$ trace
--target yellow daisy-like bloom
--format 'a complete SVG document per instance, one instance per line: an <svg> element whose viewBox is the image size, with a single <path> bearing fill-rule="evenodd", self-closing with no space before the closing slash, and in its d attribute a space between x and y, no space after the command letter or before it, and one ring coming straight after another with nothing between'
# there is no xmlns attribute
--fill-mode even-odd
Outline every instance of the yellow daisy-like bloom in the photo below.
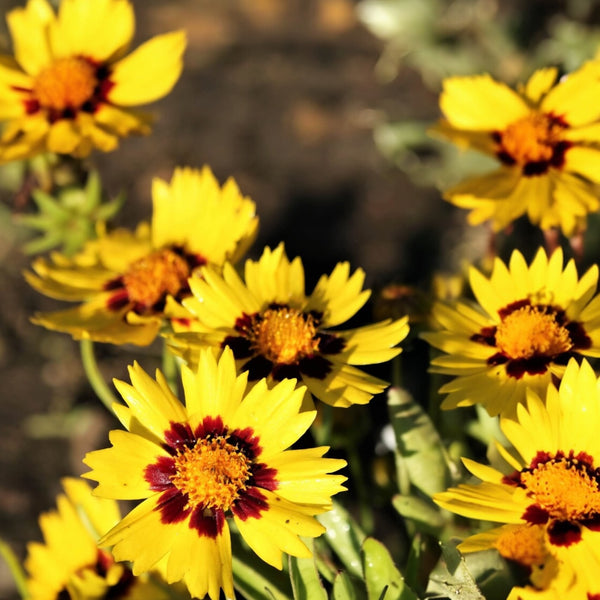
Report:
<svg viewBox="0 0 600 600"><path fill-rule="evenodd" d="M155 37L125 57L133 37L135 24L132 4L127 0L62 0L57 15L47 0L28 0L26 7L8 12L7 20L14 46L14 57L0 57L0 120L6 123L0 142L0 162L26 158L47 151L84 157L95 148L109 152L117 147L120 138L133 133L146 134L150 131L148 116L130 108L152 102L166 95L172 88L180 76L186 40L184 32L173 32Z"/></svg>
<svg viewBox="0 0 600 600"><path fill-rule="evenodd" d="M166 575L169 582L184 580L193 596L218 600L221 588L228 598L233 597L231 544L227 520L231 517L248 545L260 558L276 568L282 569L282 551L295 556L308 557L312 554L298 536L317 537L325 530L313 516L331 509L331 496L343 490L344 476L328 474L346 465L344 460L322 458L326 447L297 450L285 450L303 435L315 418L316 411L299 412L304 397L293 381L284 381L269 390L263 379L246 394L247 375L237 376L232 351L225 351L218 362L210 350L201 352L196 372L183 366L182 375L186 403L184 407L170 390L162 374L157 371L156 382L137 365L130 368L132 386L119 381L114 382L128 406L114 406L117 415L128 431L111 431L112 448L89 453L83 461L94 470L84 476L100 482L94 493L107 498L144 500L100 541L112 547L115 558L133 562L133 574L145 572L166 556Z"/></svg>
<svg viewBox="0 0 600 600"><path fill-rule="evenodd" d="M221 188L210 170L206 167L201 171L185 168L177 168L170 183L157 178L153 182L152 193L154 209L151 226L143 224L134 232L120 229L108 234L101 232L99 239L88 242L83 251L71 259L56 253L48 260L41 258L32 263L35 273L26 273L27 281L41 293L57 299L84 302L74 308L63 311L36 314L33 321L47 328L68 333L77 339L87 338L97 341L117 344L132 343L145 346L154 340L162 324L166 322L165 309L171 318L186 321L191 315L174 302L189 294L188 278L202 265L208 264L220 267L225 260L238 261L256 236L258 222L253 201L241 194L235 182L231 178Z"/></svg>
<svg viewBox="0 0 600 600"><path fill-rule="evenodd" d="M561 378L569 358L585 356L600 357L600 296L594 296L598 279L598 268L594 265L579 280L573 259L563 268L563 254L559 248L549 259L541 248L529 268L519 251L512 252L508 268L496 258L491 276L487 278L473 267L470 272L470 284L478 305L463 301L450 305L437 303L431 314L442 330L423 334L424 340L448 354L433 359L431 371L456 377L439 389L440 393L448 394L441 407L448 409L481 403L491 415L514 416L517 405L525 400L526 387L531 387L541 395L554 377Z"/></svg>
<svg viewBox="0 0 600 600"><path fill-rule="evenodd" d="M500 447L501 454L514 471L506 475L489 466L482 465L468 459L463 459L466 468L483 482L475 485L461 485L434 496L434 500L445 509L471 518L509 524L535 526L543 529L543 538L531 535L531 530L521 529L514 534L518 538L503 544L507 552L516 552L522 563L528 561L537 565L546 551L575 574L577 581L592 597L600 592L598 577L600 570L600 436L600 383L586 359L580 367L573 358L567 366L558 390L551 383L548 387L545 404L535 392L528 391L527 405L518 405L516 420L501 419L501 429L518 453L519 459Z"/></svg>
<svg viewBox="0 0 600 600"><path fill-rule="evenodd" d="M265 377L270 383L287 379L297 379L316 397L328 404L341 407L367 403L373 396L387 387L387 383L351 366L386 362L402 351L396 345L406 337L409 328L407 317L394 321L390 319L371 325L347 331L329 330L353 316L367 301L371 291L363 289L364 273L360 268L350 275L349 263L339 263L329 276L323 275L309 297L305 294L304 271L301 260L297 258L290 262L281 243L275 250L265 249L259 261L247 260L245 264L245 284L231 265L225 264L222 275L211 269L202 269L203 278L189 282L193 295L183 301L183 306L193 314L203 329L199 332L175 334L170 341L173 351L194 365L200 347L232 348L239 370L248 372L249 381L253 382Z"/></svg>
<svg viewBox="0 0 600 600"><path fill-rule="evenodd" d="M544 525L527 523L506 525L471 536L457 546L462 553L468 553L495 549L505 560L517 565L527 578L525 587L514 586L506 600L565 600L590 600L585 589L577 582L575 574L569 566L560 562L550 552L546 529Z"/></svg>
<svg viewBox="0 0 600 600"><path fill-rule="evenodd" d="M97 547L97 540L121 519L116 501L92 497L89 485L84 481L70 478L62 481L66 494L57 497L57 510L40 515L40 525L46 543L33 542L28 545L28 554L25 563L29 576L27 587L31 600L100 600L106 598L136 600L167 600L169 596L147 576L135 577L126 565L116 563L110 551Z"/></svg>
<svg viewBox="0 0 600 600"><path fill-rule="evenodd" d="M459 207L471 209L467 219L474 226L490 219L494 230L498 231L526 213L530 221L544 229L560 227L565 235L570 236L585 228L585 216L600 207L596 185L600 182L600 106L594 99L600 95L600 62L592 62L557 82L557 68L537 70L523 87L517 92L485 75L470 77L454 77L444 80L440 106L445 118L432 130L459 145L492 155L500 161L501 167L492 173L468 179L445 192L445 198Z"/></svg>

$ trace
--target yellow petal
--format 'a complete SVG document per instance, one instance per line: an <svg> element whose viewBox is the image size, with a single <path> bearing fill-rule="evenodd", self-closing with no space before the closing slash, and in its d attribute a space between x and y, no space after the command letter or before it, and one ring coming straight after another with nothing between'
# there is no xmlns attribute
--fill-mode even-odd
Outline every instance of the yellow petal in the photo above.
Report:
<svg viewBox="0 0 600 600"><path fill-rule="evenodd" d="M20 66L30 75L35 76L52 61L47 35L47 28L55 19L54 13L47 0L28 0L26 8L17 8L9 12L7 16L7 22L12 36L15 56Z"/></svg>
<svg viewBox="0 0 600 600"><path fill-rule="evenodd" d="M568 171L578 174L595 183L600 183L600 150L588 147L576 146L569 149L565 155L565 163L564 168Z"/></svg>
<svg viewBox="0 0 600 600"><path fill-rule="evenodd" d="M515 92L502 83L494 81L489 75L482 75L471 77L452 77L443 81L443 91L440 98L440 108L452 126L462 129L491 131L504 129L509 124L528 114L530 110L525 101Z"/></svg>
<svg viewBox="0 0 600 600"><path fill-rule="evenodd" d="M186 37L184 32L179 31L157 36L142 45L129 55L115 64L110 79L115 84L108 94L110 101L115 104L123 106L130 106L144 104L154 101L166 95L172 88L180 76L182 68L182 55L186 45Z"/></svg>
<svg viewBox="0 0 600 600"><path fill-rule="evenodd" d="M529 100L533 103L536 104L550 91L556 79L559 70L554 67L539 69L534 72L527 82L524 88L524 93Z"/></svg>
<svg viewBox="0 0 600 600"><path fill-rule="evenodd" d="M59 7L58 18L50 29L50 39L53 55L57 58L79 55L89 57L98 62L108 61L113 55L121 53L129 44L134 32L134 18L133 7L128 0L62 0Z"/></svg>
<svg viewBox="0 0 600 600"><path fill-rule="evenodd" d="M547 95L542 102L540 107L542 111L552 113L561 117L571 126L575 127L585 124L591 123L600 117L600 107L595 100L600 93L600 63L588 62L578 70L564 77Z"/></svg>

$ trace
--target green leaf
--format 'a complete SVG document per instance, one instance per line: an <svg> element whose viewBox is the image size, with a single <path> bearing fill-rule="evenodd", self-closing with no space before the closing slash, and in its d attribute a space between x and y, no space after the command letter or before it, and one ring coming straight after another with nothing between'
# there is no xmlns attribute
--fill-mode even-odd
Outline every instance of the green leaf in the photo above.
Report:
<svg viewBox="0 0 600 600"><path fill-rule="evenodd" d="M54 233L49 233L30 241L23 246L23 252L28 255L41 253L51 249L59 245L62 240L61 232L56 232Z"/></svg>
<svg viewBox="0 0 600 600"><path fill-rule="evenodd" d="M333 587L333 600L361 600L366 597L366 592L364 586L345 572L341 572L336 575Z"/></svg>
<svg viewBox="0 0 600 600"><path fill-rule="evenodd" d="M294 600L328 600L327 594L321 582L314 558L300 558L289 556L289 569L293 592L294 596Z"/></svg>
<svg viewBox="0 0 600 600"><path fill-rule="evenodd" d="M418 600L417 596L405 583L401 574L395 565L386 547L380 542L372 538L367 538L363 545L363 564L368 596L369 600L378 600L382 598L386 600Z"/></svg>
<svg viewBox="0 0 600 600"><path fill-rule="evenodd" d="M292 595L287 574L275 569L260 559L239 539L239 535L232 529L232 547L234 583L236 589L246 597L255 600L292 600Z"/></svg>
<svg viewBox="0 0 600 600"><path fill-rule="evenodd" d="M59 217L69 213L68 211L53 197L39 189L35 189L31 194L32 198L40 211L54 217Z"/></svg>
<svg viewBox="0 0 600 600"><path fill-rule="evenodd" d="M427 534L418 533L412 538L410 551L404 567L404 579L406 583L419 597L423 597L427 588L430 575L438 562L441 554L438 538Z"/></svg>
<svg viewBox="0 0 600 600"><path fill-rule="evenodd" d="M116 198L108 202L101 204L94 213L96 220L102 221L106 221L111 219L119 212L123 205L125 201L125 193L120 193Z"/></svg>
<svg viewBox="0 0 600 600"><path fill-rule="evenodd" d="M100 205L102 197L101 180L98 171L94 170L89 173L86 183L85 192L85 200L82 207L84 213L88 213Z"/></svg>
<svg viewBox="0 0 600 600"><path fill-rule="evenodd" d="M399 514L413 522L418 530L427 533L437 536L444 527L445 521L438 507L431 502L430 500L414 496L407 496L399 494L392 498L392 504Z"/></svg>
<svg viewBox="0 0 600 600"><path fill-rule="evenodd" d="M474 578L467 567L464 559L454 545L441 543L442 559L431 576L427 591L428 595L440 596L452 600L485 600Z"/></svg>
<svg viewBox="0 0 600 600"><path fill-rule="evenodd" d="M361 553L361 546L366 536L359 526L349 514L338 504L334 502L333 509L327 512L317 516L317 518L322 525L326 527L326 531L323 536L341 561L344 567L349 573L362 579L363 575Z"/></svg>
<svg viewBox="0 0 600 600"><path fill-rule="evenodd" d="M450 463L438 433L429 417L406 390L399 388L392 388L388 393L388 407L391 423L395 433L397 446L395 453L397 469L400 473L406 470L411 483L416 487L429 496L447 489L452 481L450 470Z"/></svg>

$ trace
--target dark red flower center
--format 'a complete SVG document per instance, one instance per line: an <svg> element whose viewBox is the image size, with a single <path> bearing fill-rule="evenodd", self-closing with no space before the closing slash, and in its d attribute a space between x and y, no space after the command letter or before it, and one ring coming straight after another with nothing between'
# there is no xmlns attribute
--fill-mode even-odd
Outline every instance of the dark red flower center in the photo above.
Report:
<svg viewBox="0 0 600 600"><path fill-rule="evenodd" d="M591 340L585 331L582 324L568 319L563 309L548 304L533 304L528 298L514 302L499 310L500 324L496 326L485 327L478 333L471 336L471 340L497 348L498 352L492 355L487 362L491 365L506 364L506 374L519 380L526 373L533 375L545 373L550 363L564 364L580 350L591 347Z"/></svg>
<svg viewBox="0 0 600 600"><path fill-rule="evenodd" d="M243 520L251 517L256 518L268 507L265 496L261 490L274 490L277 486L275 470L257 460L261 452L259 440L250 428L230 431L224 426L221 418L206 417L193 432L188 423L172 423L170 429L166 431L164 447L170 457L158 457L158 461L145 469L145 478L152 490L162 492L157 506L163 523L173 523L188 520L189 526L203 536L216 537L222 529L226 515L230 512Z"/></svg>
<svg viewBox="0 0 600 600"><path fill-rule="evenodd" d="M273 303L261 312L250 315L244 314L236 320L234 328L238 335L230 335L225 338L221 346L229 346L238 360L248 359L242 368L249 373L249 380L254 381L270 375L278 381L288 378L301 379L303 375L320 379L324 379L331 370L332 364L324 355L332 355L341 352L345 346L345 340L340 336L318 330L322 320L322 314L314 311L307 313L289 306Z"/></svg>
<svg viewBox="0 0 600 600"><path fill-rule="evenodd" d="M555 545L568 546L581 540L581 525L597 530L600 526L600 468L595 468L592 457L582 452L575 454L573 450L566 454L560 451L555 454L539 452L529 466L505 481L524 488L532 501L522 517L531 524L546 524L550 542Z"/></svg>
<svg viewBox="0 0 600 600"><path fill-rule="evenodd" d="M539 175L547 172L551 167L558 168L563 166L566 152L571 146L570 142L564 139L564 131L569 127L564 119L551 114L534 111L507 126L504 130L495 132L492 136L497 145L496 155L504 164L520 166L525 176Z"/></svg>

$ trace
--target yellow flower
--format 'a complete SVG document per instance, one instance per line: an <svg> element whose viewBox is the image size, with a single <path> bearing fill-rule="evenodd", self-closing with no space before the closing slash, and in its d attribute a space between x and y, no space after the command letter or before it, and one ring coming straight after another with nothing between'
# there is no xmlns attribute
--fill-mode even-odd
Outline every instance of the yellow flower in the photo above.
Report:
<svg viewBox="0 0 600 600"><path fill-rule="evenodd" d="M173 32L155 37L125 57L134 33L133 7L128 0L62 0L56 15L47 0L28 0L26 8L16 8L8 13L7 20L14 46L14 57L0 57L0 120L6 123L0 142L0 162L27 158L46 151L83 157L88 155L94 148L109 152L117 147L120 138L133 133L146 134L150 132L149 117L130 108L152 102L167 94L179 78L182 68L182 56L186 43L184 32Z"/></svg>
<svg viewBox="0 0 600 600"><path fill-rule="evenodd" d="M552 378L560 378L570 357L600 356L600 296L594 296L598 279L598 268L594 265L579 280L574 262L570 260L563 271L563 254L559 248L549 259L541 248L529 268L519 251L513 252L508 267L497 257L489 280L475 268L470 269L470 284L478 305L464 301L449 305L439 303L434 306L433 317L442 330L423 334L424 340L448 354L432 359L432 371L456 377L438 390L448 394L441 407L448 409L481 403L491 415L514 416L517 405L525 400L526 388L530 387L542 395Z"/></svg>
<svg viewBox="0 0 600 600"><path fill-rule="evenodd" d="M565 564L560 562L549 551L546 531L544 525L534 524L509 524L473 535L462 542L458 547L463 554L494 549L506 560L520 567L521 571L528 576L525 587L516 586L512 589L506 600L562 600L567 597L571 600L589 600L586 591L577 584L575 573Z"/></svg>
<svg viewBox="0 0 600 600"><path fill-rule="evenodd" d="M105 598L140 600L167 600L168 596L147 576L135 577L126 565L116 563L110 552L97 546L98 538L121 520L116 501L92 497L89 485L83 481L69 478L62 481L66 494L57 497L57 510L40 515L40 525L46 543L33 542L28 545L28 554L25 565L29 574L27 589L32 600L97 600ZM155 572L152 577L160 577Z"/></svg>
<svg viewBox="0 0 600 600"><path fill-rule="evenodd" d="M221 188L210 170L206 167L201 171L185 168L176 168L171 183L155 178L152 189L154 211L151 225L141 224L135 232L120 229L108 234L102 232L99 238L88 243L81 253L71 259L59 254L53 254L50 261L41 257L33 263L34 273L26 273L27 281L40 292L57 299L82 302L78 307L62 311L37 314L33 321L47 328L68 333L77 339L87 338L117 344L132 343L145 346L154 340L162 324L166 322L165 307L173 303L173 309L169 311L170 318L188 319L190 314L172 301L189 295L188 278L200 265L209 264L220 267L226 259L234 261L241 257L255 237L258 223L253 202L242 195L232 178Z"/></svg>
<svg viewBox="0 0 600 600"><path fill-rule="evenodd" d="M445 198L459 207L471 209L468 217L469 223L474 225L490 220L495 232L502 229L524 214L535 224L545 229L560 227L565 235L570 236L585 228L586 214L597 211L600 206L596 184L600 183L600 106L595 100L600 94L600 62L590 62L577 71L557 81L557 68L537 70L517 92L485 75L470 77L452 77L444 81L440 105L445 118L432 132L446 137L458 145L486 153L497 158L501 164L499 169L491 173L469 179L446 191Z"/></svg>
<svg viewBox="0 0 600 600"><path fill-rule="evenodd" d="M265 249L259 261L246 260L244 283L231 265L225 264L222 275L210 269L202 269L202 277L189 282L193 295L183 301L183 306L191 312L203 328L200 332L176 334L170 338L172 350L194 365L200 347L232 348L239 370L248 372L250 383L268 376L269 382L296 379L307 387L312 394L327 404L344 407L354 404L364 404L387 386L385 382L351 366L386 362L401 352L396 346L408 333L407 317L394 321L390 319L372 325L345 331L330 330L353 316L367 302L370 290L361 291L365 273L358 268L351 276L349 263L339 263L330 276L323 275L310 296L305 295L304 272L301 260L297 258L290 262L281 243L275 250Z"/></svg>
<svg viewBox="0 0 600 600"><path fill-rule="evenodd" d="M508 474L464 458L465 467L482 483L461 485L434 496L434 500L444 508L466 517L540 529L517 528L512 534L516 539L506 539L496 547L523 564L529 561L531 565L547 563L546 552L557 560L559 571L562 565L575 575L576 583L592 595L600 592L600 476L600 383L586 359L580 367L573 358L568 364L558 390L551 384L547 388L546 405L534 391L528 391L527 405L518 405L516 420L501 419L501 429L518 453L517 457L500 447L501 454L513 472ZM466 540L466 551L473 551L481 540Z"/></svg>
<svg viewBox="0 0 600 600"><path fill-rule="evenodd" d="M116 385L128 406L114 405L117 415L128 431L112 431L109 437L113 447L88 454L84 461L93 470L84 476L100 482L95 491L100 497L144 500L102 538L101 543L113 546L114 557L133 562L133 574L144 573L165 557L168 582L184 580L193 596L218 600L221 588L228 598L233 597L232 560L228 518L232 517L239 531L249 546L260 558L278 569L282 568L282 552L307 558L312 554L298 536L317 537L325 530L313 516L331 509L331 496L343 490L344 476L328 474L346 465L344 460L322 458L326 447L286 451L309 427L316 415L315 411L299 412L304 397L293 381L282 382L271 389L262 380L246 394L246 375L237 376L232 351L226 350L218 362L210 350L201 352L197 371L183 367L182 375L186 405L181 404L170 390L162 374L157 371L156 382L137 365L130 368L132 385L117 381Z"/></svg>

